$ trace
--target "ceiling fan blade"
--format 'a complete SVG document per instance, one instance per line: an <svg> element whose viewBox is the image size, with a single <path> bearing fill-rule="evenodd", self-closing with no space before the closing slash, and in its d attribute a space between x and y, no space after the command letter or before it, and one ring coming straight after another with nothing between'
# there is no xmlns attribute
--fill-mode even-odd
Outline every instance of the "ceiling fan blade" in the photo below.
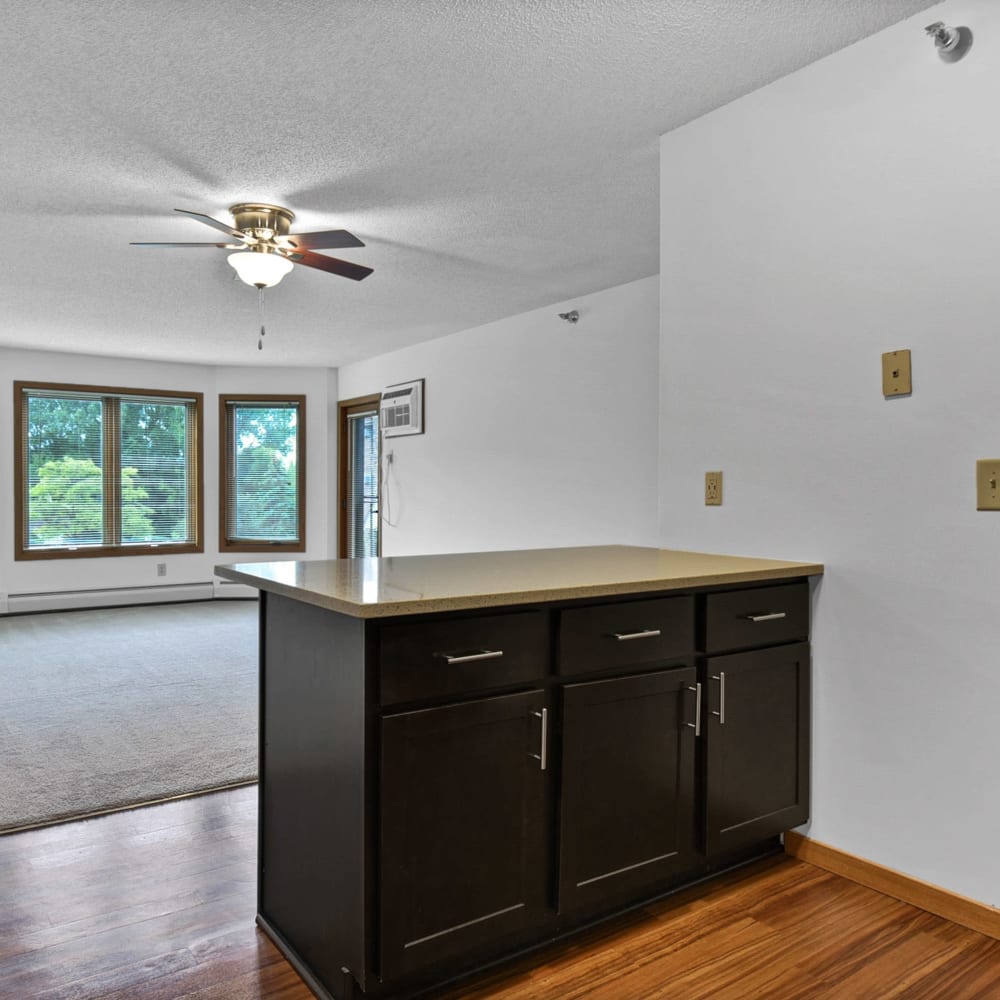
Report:
<svg viewBox="0 0 1000 1000"><path fill-rule="evenodd" d="M204 247L223 248L240 249L242 245L237 246L232 244L220 243L198 242L174 242L170 243L154 242L132 242L129 244L134 246L157 247Z"/></svg>
<svg viewBox="0 0 1000 1000"><path fill-rule="evenodd" d="M294 248L301 249L332 249L352 247L364 247L364 243L352 234L345 230L331 230L306 233L288 233L287 239Z"/></svg>
<svg viewBox="0 0 1000 1000"><path fill-rule="evenodd" d="M296 263L315 268L355 280L361 280L373 272L372 268L305 250L299 249L295 250L285 250L282 255Z"/></svg>
<svg viewBox="0 0 1000 1000"><path fill-rule="evenodd" d="M194 218L203 223L242 240L245 235L230 225L203 214L183 209L173 209L176 211Z"/></svg>

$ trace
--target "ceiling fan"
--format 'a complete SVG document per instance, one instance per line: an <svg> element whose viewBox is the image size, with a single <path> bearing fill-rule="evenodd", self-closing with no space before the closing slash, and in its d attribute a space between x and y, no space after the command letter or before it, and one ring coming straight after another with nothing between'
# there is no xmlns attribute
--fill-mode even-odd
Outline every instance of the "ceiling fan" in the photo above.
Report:
<svg viewBox="0 0 1000 1000"><path fill-rule="evenodd" d="M259 289L276 285L297 263L359 281L373 272L373 268L312 252L318 249L361 247L364 243L346 230L333 230L305 233L289 232L294 216L293 211L280 206L258 203L238 203L229 208L235 222L231 225L203 214L184 209L174 209L226 234L231 238L231 242L202 242L166 243L134 242L129 245L152 247L210 247L233 250L228 259L242 281Z"/></svg>

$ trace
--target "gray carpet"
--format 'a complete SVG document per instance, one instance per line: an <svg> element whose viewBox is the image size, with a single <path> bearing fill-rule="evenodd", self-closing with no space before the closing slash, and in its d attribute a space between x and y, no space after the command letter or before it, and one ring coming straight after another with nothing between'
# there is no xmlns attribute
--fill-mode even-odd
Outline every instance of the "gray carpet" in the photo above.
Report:
<svg viewBox="0 0 1000 1000"><path fill-rule="evenodd" d="M257 769L257 602L232 600L0 617L0 832L255 780Z"/></svg>

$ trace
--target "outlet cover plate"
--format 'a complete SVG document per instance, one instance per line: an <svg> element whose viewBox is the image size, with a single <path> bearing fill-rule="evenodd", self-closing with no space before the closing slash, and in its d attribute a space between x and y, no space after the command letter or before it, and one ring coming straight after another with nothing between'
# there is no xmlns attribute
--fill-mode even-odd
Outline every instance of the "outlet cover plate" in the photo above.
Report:
<svg viewBox="0 0 1000 1000"><path fill-rule="evenodd" d="M912 394L911 359L911 353L909 349L888 352L882 354L882 374L883 396L888 397Z"/></svg>
<svg viewBox="0 0 1000 1000"><path fill-rule="evenodd" d="M1000 510L1000 459L977 460L976 467L977 495L977 510Z"/></svg>
<svg viewBox="0 0 1000 1000"><path fill-rule="evenodd" d="M722 471L707 471L705 474L705 505L722 505Z"/></svg>

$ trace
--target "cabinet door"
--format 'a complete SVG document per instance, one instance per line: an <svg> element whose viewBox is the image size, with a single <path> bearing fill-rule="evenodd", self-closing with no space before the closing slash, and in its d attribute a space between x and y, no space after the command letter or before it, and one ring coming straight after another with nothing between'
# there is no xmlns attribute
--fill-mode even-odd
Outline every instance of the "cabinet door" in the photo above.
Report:
<svg viewBox="0 0 1000 1000"><path fill-rule="evenodd" d="M617 902L635 896L690 864L694 838L695 667L684 667L648 674L566 686L564 691L559 863L559 912Z"/></svg>
<svg viewBox="0 0 1000 1000"><path fill-rule="evenodd" d="M798 643L761 650L712 658L707 661L706 818L706 851L720 853L772 837L808 820L809 805L809 644Z"/></svg>
<svg viewBox="0 0 1000 1000"><path fill-rule="evenodd" d="M387 980L437 961L487 945L534 923L546 909L546 821L547 711L544 693L533 691L388 716L382 720L379 917L381 974Z"/></svg>

